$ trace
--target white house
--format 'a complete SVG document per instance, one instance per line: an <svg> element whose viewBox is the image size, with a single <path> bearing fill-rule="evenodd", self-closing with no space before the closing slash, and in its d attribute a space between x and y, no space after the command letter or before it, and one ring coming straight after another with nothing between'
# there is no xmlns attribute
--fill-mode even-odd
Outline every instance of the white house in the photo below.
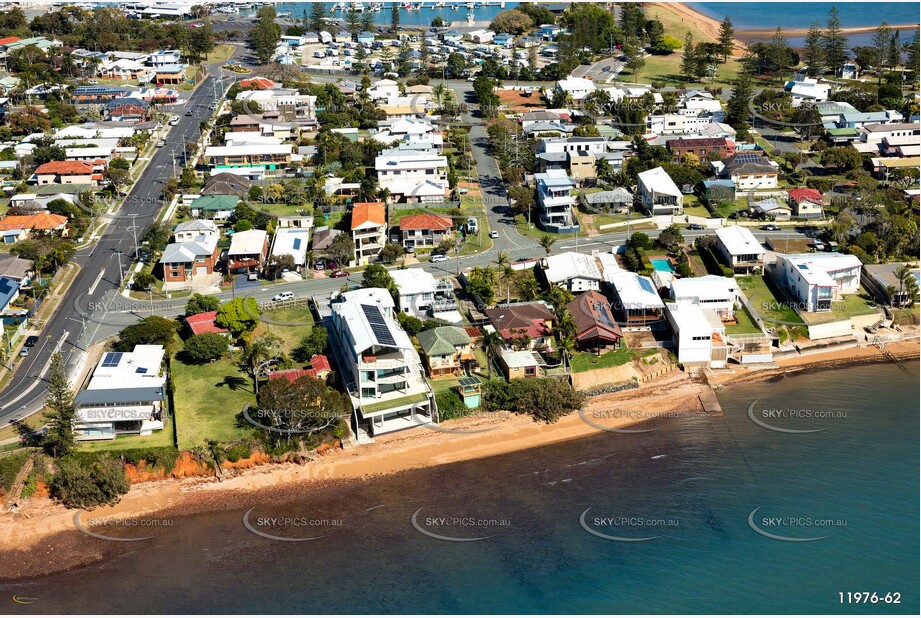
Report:
<svg viewBox="0 0 921 618"><path fill-rule="evenodd" d="M691 303L679 303L666 303L666 317L673 333L677 350L678 362L687 365L703 366L713 368L722 368L726 366L728 357L728 347L725 342L725 327L716 312Z"/></svg>
<svg viewBox="0 0 921 618"><path fill-rule="evenodd" d="M132 352L106 352L95 369L87 387L77 392L75 399L75 419L74 430L78 440L110 440L125 434L150 435L156 430L162 430L164 425L161 417L162 403L166 398L165 375L161 368L164 356L164 347L157 345L137 345Z"/></svg>
<svg viewBox="0 0 921 618"><path fill-rule="evenodd" d="M354 411L352 419L361 443L363 436L372 437L376 435L437 422L437 411L433 393L425 380L422 362L410 338L397 322L393 300L386 289L370 288L338 294L331 298L330 338L332 350L336 357Z"/></svg>
<svg viewBox="0 0 921 618"><path fill-rule="evenodd" d="M717 241L716 245L718 254L726 265L732 268L736 272L749 272L762 269L765 252L764 248L747 227L736 225L717 229L716 234Z"/></svg>
<svg viewBox="0 0 921 618"><path fill-rule="evenodd" d="M173 231L174 242L179 243L194 241L201 236L209 237L213 237L219 240L220 236L220 231L217 225L214 221L205 219L192 219L180 223L176 225Z"/></svg>
<svg viewBox="0 0 921 618"><path fill-rule="evenodd" d="M397 269L389 271L398 289L397 307L399 311L418 317L423 317L431 306L435 298L436 288L436 279L430 272L417 268L411 269Z"/></svg>
<svg viewBox="0 0 921 618"><path fill-rule="evenodd" d="M375 101L386 101L400 96L399 84L395 81L390 79L383 79L373 84L368 90L368 96Z"/></svg>
<svg viewBox="0 0 921 618"><path fill-rule="evenodd" d="M841 300L843 294L856 294L859 290L862 264L857 256L837 253L808 253L804 254L779 254L775 272L779 280L778 283L796 299L801 310L811 312L828 312L832 310L832 302Z"/></svg>
<svg viewBox="0 0 921 618"><path fill-rule="evenodd" d="M592 290L599 291L602 280L602 274L594 256L573 252L566 252L555 255L548 256L542 261L543 273L549 284L566 289L573 293L577 293Z"/></svg>
<svg viewBox="0 0 921 618"><path fill-rule="evenodd" d="M664 304L658 293L654 282L649 278L630 271L605 268L604 275L609 287L613 292L615 300L611 305L615 315L625 327L646 327L653 323L658 322L663 316Z"/></svg>
<svg viewBox="0 0 921 618"><path fill-rule="evenodd" d="M375 167L380 187L388 189L397 200L412 202L433 202L444 201L449 189L447 178L448 163L446 157L420 151L405 152L380 155L375 160Z"/></svg>
<svg viewBox="0 0 921 618"><path fill-rule="evenodd" d="M285 227L277 230L272 244L271 255L273 257L287 254L293 257L296 266L301 267L306 266L306 256L310 235L310 229L299 227Z"/></svg>
<svg viewBox="0 0 921 618"><path fill-rule="evenodd" d="M791 93L793 106L798 107L804 103L814 103L827 101L831 91L831 84L821 82L815 78L803 77L805 78L788 81L785 85L785 90Z"/></svg>
<svg viewBox="0 0 921 618"><path fill-rule="evenodd" d="M722 111L721 101L708 92L695 90L682 94L679 98L679 105L680 113L687 116L696 116L704 112L712 113Z"/></svg>
<svg viewBox="0 0 921 618"><path fill-rule="evenodd" d="M555 90L565 92L570 96L574 102L578 102L596 90L596 86L593 81L585 78L570 76L562 80L557 81Z"/></svg>
<svg viewBox="0 0 921 618"><path fill-rule="evenodd" d="M638 187L645 209L652 215L679 215L683 209L683 195L671 178L662 167L657 167L638 174Z"/></svg>
<svg viewBox="0 0 921 618"><path fill-rule="evenodd" d="M570 137L568 138L542 138L537 148L537 153L570 153L585 152L596 155L605 153L607 150L607 139L600 137Z"/></svg>
<svg viewBox="0 0 921 618"><path fill-rule="evenodd" d="M735 310L740 298L740 289L734 278L725 277L716 275L708 275L703 277L677 278L672 280L670 292L672 300L678 303L688 303L697 305L703 308L714 310L722 320L730 320L734 319Z"/></svg>
<svg viewBox="0 0 921 618"><path fill-rule="evenodd" d="M552 169L534 175L537 186L537 203L540 224L546 229L559 232L566 231L574 231L578 229L578 225L573 215L575 200L572 195L573 183L564 169Z"/></svg>

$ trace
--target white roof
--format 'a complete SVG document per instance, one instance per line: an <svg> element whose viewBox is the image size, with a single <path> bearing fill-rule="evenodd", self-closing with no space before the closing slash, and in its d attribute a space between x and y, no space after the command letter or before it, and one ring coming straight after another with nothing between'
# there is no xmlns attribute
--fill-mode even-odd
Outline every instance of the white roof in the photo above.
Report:
<svg viewBox="0 0 921 618"><path fill-rule="evenodd" d="M391 154L378 156L375 160L375 168L377 171L392 170L408 170L431 169L447 168L447 157L430 155L416 151L410 151L402 154Z"/></svg>
<svg viewBox="0 0 921 618"><path fill-rule="evenodd" d="M296 265L305 265L310 232L309 228L302 228L291 227L278 229L275 236L271 254L274 256L289 254L293 256Z"/></svg>
<svg viewBox="0 0 921 618"><path fill-rule="evenodd" d="M353 352L356 356L375 345L401 349L417 356L414 360L418 363L418 356L408 335L391 316L394 306L394 302L388 291L380 288L366 288L342 294L343 302L333 303L333 311L338 314L350 333L353 343ZM361 305L366 305L378 308L383 316L386 328L396 345L380 343Z"/></svg>
<svg viewBox="0 0 921 618"><path fill-rule="evenodd" d="M132 352L111 352L105 353L94 371L86 390L95 390L129 388L141 386L155 386L163 383L165 378L161 374L160 368L164 357L164 348L159 345L137 345Z"/></svg>
<svg viewBox="0 0 921 618"><path fill-rule="evenodd" d="M665 306L677 328L683 337L695 336L699 335L704 336L710 336L714 329L714 322L705 314L714 312L691 303L667 303Z"/></svg>
<svg viewBox="0 0 921 618"><path fill-rule="evenodd" d="M678 197L682 195L679 189L671 178L662 167L657 167L638 174L638 178L645 188L660 194L671 195Z"/></svg>
<svg viewBox="0 0 921 618"><path fill-rule="evenodd" d="M621 270L609 273L605 273L605 277L616 293L622 306L626 309L651 308L663 308L664 304L659 296L654 283L649 277L645 277L633 272Z"/></svg>
<svg viewBox="0 0 921 618"><path fill-rule="evenodd" d="M386 188L393 194L416 197L439 196L443 197L446 193L448 186L446 181L423 180L413 179L399 179L395 180L385 180L380 183L382 188Z"/></svg>
<svg viewBox="0 0 921 618"><path fill-rule="evenodd" d="M233 234L231 238L231 243L228 251L228 255L246 255L259 254L262 252L267 236L267 232L263 230L252 229Z"/></svg>
<svg viewBox="0 0 921 618"><path fill-rule="evenodd" d="M546 257L544 273L550 283L558 283L576 278L580 278L601 281L602 275L595 260L594 256L573 252L566 252Z"/></svg>
<svg viewBox="0 0 921 618"><path fill-rule="evenodd" d="M259 155L292 154L292 144L250 144L243 146L213 146L206 148L205 155L207 157L253 155Z"/></svg>
<svg viewBox="0 0 921 618"><path fill-rule="evenodd" d="M761 244L748 228L736 225L724 228L717 229L716 234L720 241L726 248L729 253L734 256L741 255L764 254L765 252Z"/></svg>
<svg viewBox="0 0 921 618"><path fill-rule="evenodd" d="M517 368L532 367L538 364L533 352L523 350L519 351L502 348L499 352L505 363L510 368Z"/></svg>
<svg viewBox="0 0 921 618"><path fill-rule="evenodd" d="M736 299L739 293L739 288L734 278L715 275L708 275L701 277L674 279L671 284L672 297L676 300L692 300L696 301L703 300Z"/></svg>
<svg viewBox="0 0 921 618"><path fill-rule="evenodd" d="M218 228L216 223L210 220L204 219L193 219L176 224L173 234L178 233L194 231L201 232L201 231L218 232Z"/></svg>
<svg viewBox="0 0 921 618"><path fill-rule="evenodd" d="M600 253L595 256L601 267L605 280L609 280L609 276L618 271L623 270L618 263L614 254L612 253Z"/></svg>
<svg viewBox="0 0 921 618"><path fill-rule="evenodd" d="M588 79L580 77L573 77L571 76L557 82L557 87L567 92L580 91L590 91L595 90L595 83Z"/></svg>
<svg viewBox="0 0 921 618"><path fill-rule="evenodd" d="M833 273L862 267L862 263L855 255L836 253L824 253L788 254L778 256L793 265L804 279L810 284L828 287L837 285L837 281L832 277Z"/></svg>
<svg viewBox="0 0 921 618"><path fill-rule="evenodd" d="M434 293L435 289L435 277L430 273L419 268L411 269L400 269L388 271L398 288L401 296L407 296L428 293Z"/></svg>

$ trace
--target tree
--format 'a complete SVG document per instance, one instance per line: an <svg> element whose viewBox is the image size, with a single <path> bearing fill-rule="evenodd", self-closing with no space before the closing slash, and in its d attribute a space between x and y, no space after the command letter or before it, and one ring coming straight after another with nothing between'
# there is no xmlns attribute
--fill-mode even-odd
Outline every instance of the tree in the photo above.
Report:
<svg viewBox="0 0 921 618"><path fill-rule="evenodd" d="M734 36L735 32L729 16L726 16L720 25L718 36L718 49L723 58L723 63L727 62L728 58L733 52L735 45Z"/></svg>
<svg viewBox="0 0 921 618"><path fill-rule="evenodd" d="M496 32L519 35L531 29L533 25L531 17L521 11L513 9L499 12L490 24L490 29Z"/></svg>
<svg viewBox="0 0 921 618"><path fill-rule="evenodd" d="M625 67L630 71L632 79L637 77L641 68L645 66L646 62L643 49L638 38L631 36L626 39L622 51L626 58Z"/></svg>
<svg viewBox="0 0 921 618"><path fill-rule="evenodd" d="M321 325L313 325L310 333L302 337L300 341L292 352L292 356L296 361L304 363L309 361L314 355L323 354L328 350L328 339L327 330Z"/></svg>
<svg viewBox="0 0 921 618"><path fill-rule="evenodd" d="M270 12L264 12L261 8L260 13L261 17L250 32L250 44L257 57L259 64L267 64L273 55L277 46L281 33L281 28L274 22L274 9ZM272 7L263 7L263 9L268 8Z"/></svg>
<svg viewBox="0 0 921 618"><path fill-rule="evenodd" d="M349 261L353 259L355 252L354 242L349 234L342 233L337 235L331 242L325 253L338 264L337 265L341 268L345 267Z"/></svg>
<svg viewBox="0 0 921 618"><path fill-rule="evenodd" d="M60 461L57 472L52 479L50 491L52 497L70 508L83 508L90 509L98 506L114 504L129 490L130 484L125 474L124 468L120 462L110 457L106 457L98 461L85 466L75 459L67 458Z"/></svg>
<svg viewBox="0 0 921 618"><path fill-rule="evenodd" d="M842 32L837 7L833 5L830 10L826 24L826 28L822 36L823 46L826 64L834 72L843 65L847 59L847 52L846 48L847 40L846 36Z"/></svg>
<svg viewBox="0 0 921 618"><path fill-rule="evenodd" d="M821 157L822 166L834 168L839 171L846 171L860 168L862 164L862 159L860 153L849 147L832 147L823 151Z"/></svg>
<svg viewBox="0 0 921 618"><path fill-rule="evenodd" d="M324 28L327 17L326 5L322 2L311 3L311 7L309 23L309 28L312 32L316 32L318 35Z"/></svg>
<svg viewBox="0 0 921 618"><path fill-rule="evenodd" d="M160 345L169 350L172 346L178 325L175 321L158 316L148 316L135 324L125 327L119 334L114 347L117 351L128 352L133 351L137 345Z"/></svg>
<svg viewBox="0 0 921 618"><path fill-rule="evenodd" d="M156 282L155 276L150 272L145 271L135 274L133 281L133 289L144 291L150 290Z"/></svg>
<svg viewBox="0 0 921 618"><path fill-rule="evenodd" d="M488 379L492 381L492 373L494 357L504 345L504 339L496 330L488 332L483 332L476 343L484 352L487 358Z"/></svg>
<svg viewBox="0 0 921 618"><path fill-rule="evenodd" d="M205 295L195 292L185 306L184 315L189 316L218 310L221 304L220 300L215 296L211 295Z"/></svg>
<svg viewBox="0 0 921 618"><path fill-rule="evenodd" d="M298 266L293 255L289 254L275 254L271 256L266 265L266 272L268 277L276 279L284 272L297 272Z"/></svg>
<svg viewBox="0 0 921 618"><path fill-rule="evenodd" d="M348 7L346 14L347 29L351 36L352 41L357 41L361 30L360 16L356 6L353 4Z"/></svg>
<svg viewBox="0 0 921 618"><path fill-rule="evenodd" d="M389 242L384 245L380 255L381 260L387 263L392 263L404 255L405 251L403 247L400 243Z"/></svg>
<svg viewBox="0 0 921 618"><path fill-rule="evenodd" d="M695 49L693 41L693 35L689 30L685 36L683 51L680 68L682 74L685 78L686 83L694 80L697 69L697 59L695 53Z"/></svg>
<svg viewBox="0 0 921 618"><path fill-rule="evenodd" d="M398 32L400 24L400 11L398 3L394 2L391 7L391 21L390 32L395 35Z"/></svg>
<svg viewBox="0 0 921 618"><path fill-rule="evenodd" d="M48 430L43 440L43 446L46 452L54 457L61 457L71 452L75 445L74 431L75 411L74 396L70 386L65 363L60 353L56 353L52 356L48 379L48 391L45 401Z"/></svg>
<svg viewBox="0 0 921 618"><path fill-rule="evenodd" d="M253 380L254 386L254 392L258 399L259 393L259 378L270 366L278 360L280 353L279 349L282 343L281 339L271 333L267 333L244 343L244 347L240 359L240 364Z"/></svg>
<svg viewBox="0 0 921 618"><path fill-rule="evenodd" d="M738 76L733 85L733 91L727 104L727 122L740 134L738 137L743 140L747 134L749 126L747 120L750 113L750 102L753 97L753 88L750 74L743 71Z"/></svg>
<svg viewBox="0 0 921 618"><path fill-rule="evenodd" d="M538 243L540 247L544 249L547 256L551 255L552 248L556 241L556 238L548 234L544 234L539 238Z"/></svg>
<svg viewBox="0 0 921 618"><path fill-rule="evenodd" d="M665 250L672 251L678 248L684 241L683 236L678 225L674 223L661 231L657 239L657 244Z"/></svg>
<svg viewBox="0 0 921 618"><path fill-rule="evenodd" d="M215 324L230 331L233 336L238 337L244 333L254 330L258 324L261 312L255 299L251 297L236 298L221 305L217 312Z"/></svg>
<svg viewBox="0 0 921 618"><path fill-rule="evenodd" d="M290 444L292 440L297 440L340 425L343 419L351 413L352 407L348 395L327 387L324 381L307 376L303 376L292 382L285 380L270 380L260 392L258 398L260 424L270 427L267 435L276 447Z"/></svg>
<svg viewBox="0 0 921 618"><path fill-rule="evenodd" d="M826 65L825 58L825 51L823 43L823 35L818 21L812 23L807 32L804 43L803 60L807 67L808 74L814 76L820 76L824 73Z"/></svg>
<svg viewBox="0 0 921 618"><path fill-rule="evenodd" d="M130 180L130 173L128 170L116 167L109 166L104 174L106 179L114 189L116 193L120 193L122 187L126 185Z"/></svg>
<svg viewBox="0 0 921 618"><path fill-rule="evenodd" d="M371 264L365 268L362 277L361 288L379 288L387 290L394 296L398 296L398 290L393 279L385 267L379 264Z"/></svg>
<svg viewBox="0 0 921 618"><path fill-rule="evenodd" d="M431 23L431 27L435 28L439 28L446 27L448 24L444 18L437 16L432 19Z"/></svg>
<svg viewBox="0 0 921 618"><path fill-rule="evenodd" d="M647 250L652 247L652 241L647 234L640 232L636 232L631 235L628 244L630 248Z"/></svg>
<svg viewBox="0 0 921 618"><path fill-rule="evenodd" d="M916 29L910 45L909 43L907 65L908 70L906 77L913 86L918 82L919 68L921 65L921 30Z"/></svg>
<svg viewBox="0 0 921 618"><path fill-rule="evenodd" d="M766 50L766 58L770 66L770 71L776 75L786 73L794 60L794 53L787 41L782 29L778 27L775 32L774 36L768 44Z"/></svg>
<svg viewBox="0 0 921 618"><path fill-rule="evenodd" d="M197 364L207 363L220 358L227 352L228 346L228 342L226 338L219 333L208 332L190 336L184 343L183 348L183 354L186 359L192 363Z"/></svg>
<svg viewBox="0 0 921 618"><path fill-rule="evenodd" d="M884 20L875 30L872 39L872 44L871 48L873 52L868 65L861 65L867 68L870 66L874 67L877 72L878 80L878 84L881 84L882 78L889 56L889 47L892 40L892 30Z"/></svg>

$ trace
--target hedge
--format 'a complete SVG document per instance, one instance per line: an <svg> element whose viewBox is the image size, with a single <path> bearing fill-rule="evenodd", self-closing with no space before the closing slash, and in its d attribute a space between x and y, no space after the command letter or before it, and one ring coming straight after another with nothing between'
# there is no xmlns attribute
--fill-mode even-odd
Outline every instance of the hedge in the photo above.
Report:
<svg viewBox="0 0 921 618"><path fill-rule="evenodd" d="M710 274L719 275L730 278L734 276L734 270L725 266L721 263L710 249L698 248L698 252L705 266Z"/></svg>
<svg viewBox="0 0 921 618"><path fill-rule="evenodd" d="M167 473L171 472L179 455L179 450L174 447L152 447L148 448L128 448L120 450L113 450L93 452L77 451L68 456L86 465L108 457L119 459L127 463L136 464L143 460L152 468L161 468Z"/></svg>

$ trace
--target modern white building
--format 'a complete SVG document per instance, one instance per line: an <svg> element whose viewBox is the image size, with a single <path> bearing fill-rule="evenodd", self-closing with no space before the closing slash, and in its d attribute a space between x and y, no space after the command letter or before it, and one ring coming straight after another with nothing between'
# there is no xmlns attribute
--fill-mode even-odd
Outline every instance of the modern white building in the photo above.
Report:
<svg viewBox="0 0 921 618"><path fill-rule="evenodd" d="M802 79L789 81L785 85L785 90L791 93L793 107L798 107L804 103L811 104L819 102L827 101L831 91L831 84L821 82L815 78L803 77Z"/></svg>
<svg viewBox="0 0 921 618"><path fill-rule="evenodd" d="M303 268L306 264L306 256L310 235L310 229L299 227L285 227L277 230L273 240L270 256L274 257L287 254L293 257L295 265Z"/></svg>
<svg viewBox="0 0 921 618"><path fill-rule="evenodd" d="M544 275L549 284L566 289L573 293L577 293L592 290L599 291L602 280L602 274L594 256L573 252L566 252L555 255L547 256L542 263Z"/></svg>
<svg viewBox="0 0 921 618"><path fill-rule="evenodd" d="M671 178L662 167L657 167L638 174L638 189L647 212L652 215L679 215L683 210L683 196L680 190Z"/></svg>
<svg viewBox="0 0 921 618"><path fill-rule="evenodd" d="M575 199L572 195L573 183L564 169L551 169L543 173L535 174L535 181L537 185L537 204L539 212L539 222L544 229L558 233L578 231L580 225L576 222L573 212L575 204Z"/></svg>
<svg viewBox="0 0 921 618"><path fill-rule="evenodd" d="M430 309L435 297L436 287L436 279L431 273L419 268L411 269L396 269L389 272L396 285L399 292L397 303L397 310L418 317L425 316L428 309Z"/></svg>
<svg viewBox="0 0 921 618"><path fill-rule="evenodd" d="M572 98L573 102L578 102L596 90L596 86L593 81L585 78L571 76L556 82L556 90L565 92Z"/></svg>
<svg viewBox="0 0 921 618"><path fill-rule="evenodd" d="M832 303L840 300L844 294L854 294L859 292L862 264L860 259L853 255L836 253L808 253L804 254L779 254L775 271L779 284L796 299L801 310L809 312L828 312L832 310Z"/></svg>
<svg viewBox="0 0 921 618"><path fill-rule="evenodd" d="M655 285L651 278L630 271L605 268L604 275L607 282L614 295L614 300L611 304L614 314L624 327L646 327L661 320L664 312L664 304L658 293Z"/></svg>
<svg viewBox="0 0 921 618"><path fill-rule="evenodd" d="M412 202L444 202L449 190L447 178L448 165L446 157L420 151L409 151L398 153L390 153L378 156L375 160L375 167L380 188L387 188L396 200Z"/></svg>
<svg viewBox="0 0 921 618"><path fill-rule="evenodd" d="M585 152L596 155L606 153L608 141L604 138L600 137L569 137L567 138L543 138L538 145L537 150L538 153L580 153Z"/></svg>
<svg viewBox="0 0 921 618"><path fill-rule="evenodd" d="M736 308L740 301L740 289L734 278L712 275L707 275L702 277L678 278L672 280L670 294L672 299L678 303L688 303L697 305L705 309L712 309L723 320L733 320Z"/></svg>
<svg viewBox="0 0 921 618"><path fill-rule="evenodd" d="M397 323L394 302L386 289L370 288L343 293L331 298L331 347L337 359L354 411L353 419L361 442L363 435L371 436L437 422L437 410L434 396L425 379L422 362L409 336Z"/></svg>
<svg viewBox="0 0 921 618"><path fill-rule="evenodd" d="M673 333L679 363L694 366L703 366L713 368L724 368L727 363L729 349L725 341L725 327L716 312L691 303L666 303L666 317Z"/></svg>
<svg viewBox="0 0 921 618"><path fill-rule="evenodd" d="M730 267L736 272L741 272L745 273L762 269L765 251L761 243L757 240L752 232L746 227L736 225L717 229L715 233L717 240L716 246L718 254L726 265Z"/></svg>
<svg viewBox="0 0 921 618"><path fill-rule="evenodd" d="M150 435L154 430L163 430L162 403L166 399L165 375L161 368L164 356L164 347L157 345L139 345L131 352L106 352L95 369L87 387L77 392L75 398L76 415L74 429L77 440L110 440L125 434Z"/></svg>

